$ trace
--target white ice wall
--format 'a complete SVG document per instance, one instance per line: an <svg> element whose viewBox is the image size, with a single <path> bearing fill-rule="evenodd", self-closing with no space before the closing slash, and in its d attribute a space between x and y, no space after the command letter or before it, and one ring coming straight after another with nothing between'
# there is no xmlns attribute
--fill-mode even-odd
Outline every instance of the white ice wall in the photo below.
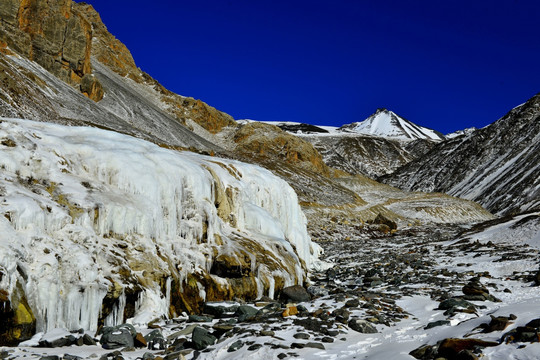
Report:
<svg viewBox="0 0 540 360"><path fill-rule="evenodd" d="M212 244L201 244L205 225L210 242L217 233L226 241L232 231L244 233L269 248L276 242L293 252L293 245L299 258L309 267L317 260L319 248L311 242L306 230L306 220L298 204L296 194L285 182L259 167L234 161L165 149L148 142L116 133L88 127L73 127L3 118L0 124L0 141L12 140L16 146L0 145L0 269L5 275L0 284L1 288L12 290L17 279L25 284L28 300L38 319L38 330L44 330L58 327L95 329L102 301L112 280L119 281L118 271L113 262L115 241L108 236L115 233L125 238L132 252L140 251L141 261L152 258L156 267L167 268L162 256L181 265L181 271L209 270L207 255ZM233 215L238 220L234 229L219 218L214 204L215 187L213 173L217 175L224 188L234 188ZM138 318L143 322L150 307L162 313L167 312L169 299L156 287L145 289ZM299 261L290 275L289 283L304 274ZM223 247L236 245L228 242Z"/></svg>

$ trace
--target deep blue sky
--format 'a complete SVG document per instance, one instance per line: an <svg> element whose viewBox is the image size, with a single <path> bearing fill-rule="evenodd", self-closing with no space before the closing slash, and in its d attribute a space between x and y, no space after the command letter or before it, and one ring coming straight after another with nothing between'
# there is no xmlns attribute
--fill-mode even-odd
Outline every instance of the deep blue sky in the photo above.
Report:
<svg viewBox="0 0 540 360"><path fill-rule="evenodd" d="M127 45L139 67L174 92L200 99L238 119L294 121L316 124L339 125L363 120L380 107L385 107L418 124L446 133L471 126L482 127L498 119L511 109L540 91L540 56L539 27L540 1L532 0L453 1L315 0L306 1L256 0L161 0L85 0L97 9L110 32Z"/></svg>

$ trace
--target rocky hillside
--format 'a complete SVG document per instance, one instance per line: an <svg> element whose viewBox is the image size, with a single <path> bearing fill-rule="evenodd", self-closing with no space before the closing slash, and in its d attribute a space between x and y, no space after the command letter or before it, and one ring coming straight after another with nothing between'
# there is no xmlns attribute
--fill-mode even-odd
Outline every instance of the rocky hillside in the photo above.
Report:
<svg viewBox="0 0 540 360"><path fill-rule="evenodd" d="M69 0L9 0L0 3L0 62L4 84L0 98L0 115L77 124L84 122L140 136L143 134L174 145L207 149L216 147L199 139L176 124L186 125L190 120L211 132L216 132L224 126L234 124L232 117L209 106L201 101L171 93L137 67L128 49L107 31L98 14L90 5ZM78 94L84 95L98 104L92 104L83 100ZM64 92L69 94L66 102L74 102L65 104L63 100ZM69 85L70 91L56 80Z"/></svg>
<svg viewBox="0 0 540 360"><path fill-rule="evenodd" d="M492 212L503 215L521 212L540 207L540 95L536 95L522 105L515 108L496 122L484 128L460 136L439 144L423 156L401 168L392 174L381 178L382 181L407 190L424 191L438 191L478 202Z"/></svg>
<svg viewBox="0 0 540 360"><path fill-rule="evenodd" d="M384 137L367 136L362 134L340 133L338 134L303 134L299 136L308 141L320 152L326 164L337 169L353 174L360 174L375 178L379 176L391 173L400 167L415 159L427 151L437 143L434 141L419 139L408 142L400 141Z"/></svg>

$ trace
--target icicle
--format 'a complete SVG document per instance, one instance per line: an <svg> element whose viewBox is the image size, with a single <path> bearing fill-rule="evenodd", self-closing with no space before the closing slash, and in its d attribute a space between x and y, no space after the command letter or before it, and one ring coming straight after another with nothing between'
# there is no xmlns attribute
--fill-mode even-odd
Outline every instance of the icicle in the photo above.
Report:
<svg viewBox="0 0 540 360"><path fill-rule="evenodd" d="M306 232L306 221L294 192L284 181L257 166L185 152L178 153L132 137L93 128L77 128L20 120L5 120L0 125L0 130L13 137L18 146L9 149L1 148L0 165L0 187L5 188L1 211L0 230L7 235L0 240L0 265L14 273L12 264L19 261L27 265L26 295L37 319L38 331L58 327L96 329L102 302L110 285L109 274L118 274L119 266L141 261L133 249L143 249L149 264L181 263L178 276L181 280L190 272L205 269L215 234L220 235L224 247L247 251L228 237L232 232L242 233L270 252L277 244L291 256L282 260L285 283L291 285L305 276L300 259L309 267L318 254ZM171 278L166 265L156 267L161 271L157 276L136 274L143 277L145 286L135 305L136 321L143 321L153 316L167 316L171 299ZM225 189L231 189L231 214L236 220L234 229L219 218L214 201L214 173ZM112 324L123 322L124 294L105 322ZM273 274L261 274L258 279L257 291L270 282L269 294L274 294ZM2 288L12 288L18 279L14 275L2 280ZM131 285L119 276L113 280L123 287ZM163 294L159 283L164 276L168 276ZM199 285L199 295L203 300L206 296L205 289ZM256 257L251 256L252 272L256 270ZM202 243L204 230L210 243Z"/></svg>
<svg viewBox="0 0 540 360"><path fill-rule="evenodd" d="M112 312L110 313L104 321L104 325L107 326L114 326L122 324L124 321L124 312L126 303L126 299L125 292L122 292L122 293L118 299L118 301L113 308Z"/></svg>

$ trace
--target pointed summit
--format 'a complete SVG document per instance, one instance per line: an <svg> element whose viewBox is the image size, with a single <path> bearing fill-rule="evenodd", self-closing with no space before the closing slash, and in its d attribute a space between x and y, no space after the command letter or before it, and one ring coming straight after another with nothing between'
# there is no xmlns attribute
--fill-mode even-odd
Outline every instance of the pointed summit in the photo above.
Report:
<svg viewBox="0 0 540 360"><path fill-rule="evenodd" d="M444 135L434 130L419 126L399 116L395 113L384 108L379 108L369 117L363 121L344 125L338 130L349 132L353 132L375 136L405 140L413 140L422 139L440 141L445 139Z"/></svg>

